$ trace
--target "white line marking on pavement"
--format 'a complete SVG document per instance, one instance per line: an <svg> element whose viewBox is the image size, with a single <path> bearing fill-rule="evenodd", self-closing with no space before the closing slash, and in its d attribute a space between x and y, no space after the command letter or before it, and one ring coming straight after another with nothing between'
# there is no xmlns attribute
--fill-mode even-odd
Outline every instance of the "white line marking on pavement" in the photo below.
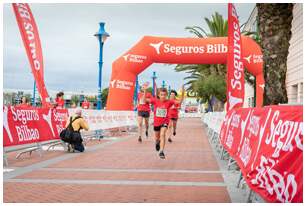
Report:
<svg viewBox="0 0 306 206"><path fill-rule="evenodd" d="M222 182L189 182L161 181L140 181L118 180L70 180L48 179L9 179L4 182L19 183L33 183L38 184L36 183L49 184L80 184L107 185L135 185L140 186L144 185L155 186L200 186L198 187L206 186L210 186L214 187L215 186L224 187L227 185Z"/></svg>
<svg viewBox="0 0 306 206"><path fill-rule="evenodd" d="M222 171L218 170L219 171L211 170L213 171L205 170L172 170L152 169L121 169L103 168L41 168L38 170L51 171L58 171L77 172L119 172L138 173L136 172L143 173L198 173L202 174L213 173L222 173Z"/></svg>
<svg viewBox="0 0 306 206"><path fill-rule="evenodd" d="M13 169L9 168L5 168L4 167L3 172L10 172L15 170Z"/></svg>
<svg viewBox="0 0 306 206"><path fill-rule="evenodd" d="M64 147L62 146L55 146L50 149L53 151L64 151ZM44 145L46 146L42 146L42 148L45 152L49 147L49 145Z"/></svg>

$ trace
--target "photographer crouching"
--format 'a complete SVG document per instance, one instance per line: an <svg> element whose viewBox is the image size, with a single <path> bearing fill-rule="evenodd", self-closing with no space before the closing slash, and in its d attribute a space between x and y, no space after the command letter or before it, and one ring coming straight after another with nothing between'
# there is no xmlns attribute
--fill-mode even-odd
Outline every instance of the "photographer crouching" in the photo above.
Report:
<svg viewBox="0 0 306 206"><path fill-rule="evenodd" d="M82 111L81 109L77 109L75 112L75 114L70 117L66 124L66 129L63 130L60 135L63 141L68 143L68 152L72 151L73 152L76 150L80 152L83 152L85 149L83 144L83 140L80 133L80 130L83 129L87 131L89 130L89 127L87 123L82 116Z"/></svg>

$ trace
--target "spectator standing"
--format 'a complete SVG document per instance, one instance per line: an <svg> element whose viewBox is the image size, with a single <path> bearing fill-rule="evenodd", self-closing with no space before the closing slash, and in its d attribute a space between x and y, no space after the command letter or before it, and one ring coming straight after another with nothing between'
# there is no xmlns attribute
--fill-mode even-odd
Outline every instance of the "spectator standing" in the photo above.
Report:
<svg viewBox="0 0 306 206"><path fill-rule="evenodd" d="M64 98L63 99L64 93L62 92L58 92L60 93L57 93L55 101L55 108L59 109L63 109L65 107L65 103Z"/></svg>
<svg viewBox="0 0 306 206"><path fill-rule="evenodd" d="M85 109L89 109L90 107L90 103L87 99L86 97L82 103L82 108Z"/></svg>

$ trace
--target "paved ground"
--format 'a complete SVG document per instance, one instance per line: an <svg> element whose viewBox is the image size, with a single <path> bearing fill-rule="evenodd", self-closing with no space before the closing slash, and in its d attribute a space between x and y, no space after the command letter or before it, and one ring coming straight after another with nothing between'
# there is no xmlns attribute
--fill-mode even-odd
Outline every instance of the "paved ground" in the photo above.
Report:
<svg viewBox="0 0 306 206"><path fill-rule="evenodd" d="M152 137L145 139L142 143L138 143L136 135L124 136L103 141L89 145L85 153L67 153L63 151L49 152L42 158L35 156L16 161L13 157L9 157L10 167L15 170L4 173L4 202L231 202L230 191L224 179L224 171L220 170L218 162L205 134L202 122L196 118L182 119L179 123L178 131L173 143L167 143L165 151L166 159L162 160L158 157L158 153L154 150L154 142Z"/></svg>

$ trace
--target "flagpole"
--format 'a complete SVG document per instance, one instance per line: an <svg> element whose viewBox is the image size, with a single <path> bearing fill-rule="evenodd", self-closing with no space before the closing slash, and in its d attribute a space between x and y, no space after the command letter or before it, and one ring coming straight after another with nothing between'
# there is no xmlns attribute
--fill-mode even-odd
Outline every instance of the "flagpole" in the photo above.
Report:
<svg viewBox="0 0 306 206"><path fill-rule="evenodd" d="M34 84L33 93L32 106L34 106L35 108L36 104L36 98L35 100L36 96L35 98L36 88L36 82L34 79Z"/></svg>

